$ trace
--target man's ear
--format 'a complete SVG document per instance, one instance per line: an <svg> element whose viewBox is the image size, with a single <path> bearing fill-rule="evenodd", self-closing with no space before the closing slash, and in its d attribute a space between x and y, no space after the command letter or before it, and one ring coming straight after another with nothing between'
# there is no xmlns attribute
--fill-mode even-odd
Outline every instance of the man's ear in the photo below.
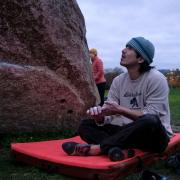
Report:
<svg viewBox="0 0 180 180"><path fill-rule="evenodd" d="M140 65L141 64L144 62L144 59L141 57L140 56L138 61Z"/></svg>

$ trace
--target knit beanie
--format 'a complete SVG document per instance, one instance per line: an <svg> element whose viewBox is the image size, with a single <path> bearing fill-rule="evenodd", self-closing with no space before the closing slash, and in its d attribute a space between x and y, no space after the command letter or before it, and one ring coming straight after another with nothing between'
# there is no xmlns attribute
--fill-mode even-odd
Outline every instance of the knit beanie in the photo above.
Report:
<svg viewBox="0 0 180 180"><path fill-rule="evenodd" d="M97 50L94 48L93 48L88 51L96 56L97 56Z"/></svg>
<svg viewBox="0 0 180 180"><path fill-rule="evenodd" d="M143 58L144 60L148 62L148 64L151 64L153 60L155 49L154 45L148 40L143 37L135 37L131 39L126 45L126 46L128 45L135 49Z"/></svg>

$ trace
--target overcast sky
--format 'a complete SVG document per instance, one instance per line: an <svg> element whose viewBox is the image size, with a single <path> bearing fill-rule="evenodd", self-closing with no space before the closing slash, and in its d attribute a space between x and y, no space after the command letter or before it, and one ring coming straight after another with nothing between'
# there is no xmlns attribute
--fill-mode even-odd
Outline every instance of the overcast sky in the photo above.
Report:
<svg viewBox="0 0 180 180"><path fill-rule="evenodd" d="M103 61L105 69L109 68L120 67L119 63L122 49L125 45L127 41L131 39L132 37L143 36L153 42L155 46L156 50L153 65L160 69L173 69L180 68L180 0L120 0L77 0L78 3L83 15L84 15L86 26L86 36L89 48L97 48L99 55Z"/></svg>

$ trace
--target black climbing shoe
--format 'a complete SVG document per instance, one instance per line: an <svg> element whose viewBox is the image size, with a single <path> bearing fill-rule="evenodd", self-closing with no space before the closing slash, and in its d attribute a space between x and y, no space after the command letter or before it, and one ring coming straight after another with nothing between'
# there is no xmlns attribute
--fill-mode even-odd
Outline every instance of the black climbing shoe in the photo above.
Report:
<svg viewBox="0 0 180 180"><path fill-rule="evenodd" d="M108 153L108 156L111 161L120 161L125 159L126 158L131 158L135 156L135 151L133 149L123 150L118 147L114 147L110 149Z"/></svg>
<svg viewBox="0 0 180 180"><path fill-rule="evenodd" d="M62 144L62 148L68 155L83 156L87 156L91 146L88 144L81 144L74 142L66 142Z"/></svg>
<svg viewBox="0 0 180 180"><path fill-rule="evenodd" d="M111 148L108 152L108 156L111 161L120 161L126 158L125 157L125 156L121 149L118 147L115 147Z"/></svg>

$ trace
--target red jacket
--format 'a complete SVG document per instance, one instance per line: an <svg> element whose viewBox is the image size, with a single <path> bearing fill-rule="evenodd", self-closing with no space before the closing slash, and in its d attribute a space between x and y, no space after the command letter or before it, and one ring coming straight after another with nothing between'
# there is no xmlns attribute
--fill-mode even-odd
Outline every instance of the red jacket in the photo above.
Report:
<svg viewBox="0 0 180 180"><path fill-rule="evenodd" d="M92 61L93 74L95 81L96 85L97 84L106 82L104 75L103 63L101 59L100 59L96 56Z"/></svg>

